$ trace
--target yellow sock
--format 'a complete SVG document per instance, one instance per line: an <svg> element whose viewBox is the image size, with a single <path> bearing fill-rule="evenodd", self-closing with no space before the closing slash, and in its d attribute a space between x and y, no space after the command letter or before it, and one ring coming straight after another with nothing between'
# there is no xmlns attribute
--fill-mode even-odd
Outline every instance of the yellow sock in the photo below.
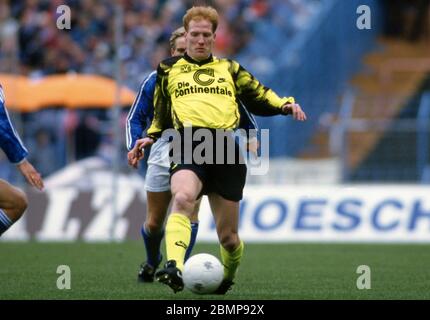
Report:
<svg viewBox="0 0 430 320"><path fill-rule="evenodd" d="M165 230L166 246L167 260L175 260L178 268L182 271L183 270L184 260L185 254L190 242L191 234L191 226L190 219L186 216L182 214L178 213L172 213L168 218Z"/></svg>
<svg viewBox="0 0 430 320"><path fill-rule="evenodd" d="M229 252L226 250L221 246L220 245L221 256L224 267L224 279L231 280L233 280L235 276L240 263L240 261L242 257L244 248L244 244L242 240L239 245L233 252Z"/></svg>

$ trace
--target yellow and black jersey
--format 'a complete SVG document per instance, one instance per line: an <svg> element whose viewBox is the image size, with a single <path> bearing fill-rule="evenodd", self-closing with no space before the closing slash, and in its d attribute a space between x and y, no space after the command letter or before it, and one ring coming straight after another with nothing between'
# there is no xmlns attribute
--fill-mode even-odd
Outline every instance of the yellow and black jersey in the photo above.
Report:
<svg viewBox="0 0 430 320"><path fill-rule="evenodd" d="M190 126L217 129L236 129L239 123L240 114L237 99L240 99L252 114L267 116L280 114L282 105L288 102L294 103L294 97L280 98L275 92L264 86L247 71L235 61L227 59L220 59L212 55L206 60L197 62L185 54L185 56L169 58L160 63L157 70L157 79L154 96L154 117L148 132L149 137L158 138L164 129L173 127L179 129Z"/></svg>

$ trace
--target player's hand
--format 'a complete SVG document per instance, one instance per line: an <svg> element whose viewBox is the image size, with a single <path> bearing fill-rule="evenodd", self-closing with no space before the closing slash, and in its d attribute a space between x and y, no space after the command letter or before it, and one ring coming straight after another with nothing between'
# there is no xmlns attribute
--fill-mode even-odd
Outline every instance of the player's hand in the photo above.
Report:
<svg viewBox="0 0 430 320"><path fill-rule="evenodd" d="M134 148L130 151L129 151L127 156L128 158L128 164L137 170L139 161L143 159L144 157L144 148L153 144L154 140L150 138L146 137L136 141Z"/></svg>
<svg viewBox="0 0 430 320"><path fill-rule="evenodd" d="M255 156L259 155L258 154L259 142L257 138L255 137L251 138L250 138L247 143L247 150Z"/></svg>
<svg viewBox="0 0 430 320"><path fill-rule="evenodd" d="M17 166L22 175L25 177L29 184L38 189L39 190L43 190L44 186L44 184L40 174L32 165L31 163L26 160L23 161L23 162L18 165Z"/></svg>
<svg viewBox="0 0 430 320"><path fill-rule="evenodd" d="M302 109L299 104L293 103L295 104L293 104L288 103L283 106L282 107L282 113L287 115L290 114L292 115L295 120L301 121L305 121L307 118L305 113Z"/></svg>

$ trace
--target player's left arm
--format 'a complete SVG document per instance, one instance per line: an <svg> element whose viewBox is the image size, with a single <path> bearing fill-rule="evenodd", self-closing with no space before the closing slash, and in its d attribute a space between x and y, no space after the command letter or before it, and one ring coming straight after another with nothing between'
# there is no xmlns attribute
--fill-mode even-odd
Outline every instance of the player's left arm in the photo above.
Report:
<svg viewBox="0 0 430 320"><path fill-rule="evenodd" d="M239 110L240 116L239 129L244 129L246 133L247 143L247 150L254 154L257 154L259 145L258 136L258 126L257 122L255 118L246 108L240 100L239 103Z"/></svg>
<svg viewBox="0 0 430 320"><path fill-rule="evenodd" d="M305 112L302 109L300 105L296 103L287 103L282 106L282 114L288 115L291 114L295 120L302 121L308 120L307 119Z"/></svg>
<svg viewBox="0 0 430 320"><path fill-rule="evenodd" d="M247 130L247 131L251 130L258 131L258 126L257 122L255 118L247 109L240 100L238 104L239 106L240 120L239 124L239 128Z"/></svg>
<svg viewBox="0 0 430 320"><path fill-rule="evenodd" d="M5 99L3 91L0 85L0 147L5 153L11 163L17 164L23 160L28 154L27 150L19 137L12 124L7 110L5 106Z"/></svg>
<svg viewBox="0 0 430 320"><path fill-rule="evenodd" d="M21 173L26 179L29 184L36 188L43 191L44 185L42 178L40 174L27 159L23 159L17 166L17 167Z"/></svg>
<svg viewBox="0 0 430 320"><path fill-rule="evenodd" d="M42 190L44 186L40 173L36 170L26 158L28 154L28 152L11 123L9 115L5 106L5 97L2 89L0 85L0 146L7 156L10 162L16 164L18 169L28 182L30 184L40 190Z"/></svg>
<svg viewBox="0 0 430 320"><path fill-rule="evenodd" d="M295 120L303 121L306 120L306 114L292 96L280 98L274 91L260 83L253 75L236 62L233 62L234 78L238 96L247 108L247 110L256 115L263 116L270 116L282 114L287 115L291 114Z"/></svg>

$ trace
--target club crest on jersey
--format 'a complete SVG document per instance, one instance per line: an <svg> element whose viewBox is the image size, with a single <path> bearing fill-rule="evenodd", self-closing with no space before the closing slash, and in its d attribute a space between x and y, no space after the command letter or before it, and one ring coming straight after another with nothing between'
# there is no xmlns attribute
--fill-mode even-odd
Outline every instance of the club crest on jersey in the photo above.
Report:
<svg viewBox="0 0 430 320"><path fill-rule="evenodd" d="M181 66L181 72L183 73L187 73L191 72L191 65L187 65L189 64Z"/></svg>

